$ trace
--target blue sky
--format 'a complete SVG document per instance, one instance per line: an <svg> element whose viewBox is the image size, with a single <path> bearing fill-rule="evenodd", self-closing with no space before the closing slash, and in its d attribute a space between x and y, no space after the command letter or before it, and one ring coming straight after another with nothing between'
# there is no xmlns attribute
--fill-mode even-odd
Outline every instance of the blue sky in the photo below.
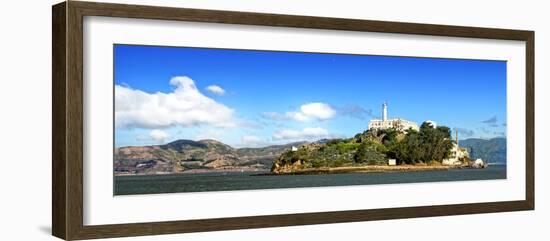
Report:
<svg viewBox="0 0 550 241"><path fill-rule="evenodd" d="M390 118L399 117L420 123L428 119L457 130L461 139L475 137L488 138L506 135L506 61L468 60L400 57L238 50L173 47L114 45L115 71L115 146L159 144L179 139L215 139L235 147L268 145L323 138L350 137L365 130L370 119L380 117L382 103L387 100Z"/></svg>

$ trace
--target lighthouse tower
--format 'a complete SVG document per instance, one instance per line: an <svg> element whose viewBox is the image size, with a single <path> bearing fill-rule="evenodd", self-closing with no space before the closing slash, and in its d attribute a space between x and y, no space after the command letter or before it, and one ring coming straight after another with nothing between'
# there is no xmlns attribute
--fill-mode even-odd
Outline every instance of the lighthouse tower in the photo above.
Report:
<svg viewBox="0 0 550 241"><path fill-rule="evenodd" d="M389 119L388 116L388 107L387 102L384 102L382 106L382 118L380 119L371 119L368 126L369 130L372 129L387 129L392 128L397 130L400 131L406 132L407 130L412 128L412 129L417 131L419 130L418 126L415 122L406 120L401 118L397 118Z"/></svg>
<svg viewBox="0 0 550 241"><path fill-rule="evenodd" d="M387 102L384 102L382 106L382 113L383 121L387 121Z"/></svg>

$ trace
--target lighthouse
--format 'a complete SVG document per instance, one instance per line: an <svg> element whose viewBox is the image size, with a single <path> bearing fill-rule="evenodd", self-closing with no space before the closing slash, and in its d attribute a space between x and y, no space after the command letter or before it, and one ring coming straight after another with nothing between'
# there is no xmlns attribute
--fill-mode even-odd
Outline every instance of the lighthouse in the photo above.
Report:
<svg viewBox="0 0 550 241"><path fill-rule="evenodd" d="M387 102L384 102L382 106L382 111L383 121L387 121Z"/></svg>
<svg viewBox="0 0 550 241"><path fill-rule="evenodd" d="M417 131L419 130L418 126L415 122L406 120L401 118L397 118L389 119L388 116L388 105L385 101L382 105L382 118L380 119L371 119L368 125L369 130L372 129L387 129L391 128L395 129L399 131L407 131L408 129L412 129Z"/></svg>

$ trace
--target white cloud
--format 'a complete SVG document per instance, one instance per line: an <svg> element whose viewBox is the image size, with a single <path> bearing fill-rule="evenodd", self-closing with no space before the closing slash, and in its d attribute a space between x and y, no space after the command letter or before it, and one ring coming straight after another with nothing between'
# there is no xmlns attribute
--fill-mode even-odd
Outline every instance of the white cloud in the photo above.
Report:
<svg viewBox="0 0 550 241"><path fill-rule="evenodd" d="M286 115L288 118L294 120L303 122L307 122L312 120L313 119L301 112L287 112Z"/></svg>
<svg viewBox="0 0 550 241"><path fill-rule="evenodd" d="M262 140L260 137L253 135L244 135L242 136L241 137L241 144L242 146L253 147L261 146L266 144L266 141Z"/></svg>
<svg viewBox="0 0 550 241"><path fill-rule="evenodd" d="M317 127L309 127L301 130L297 130L287 129L278 131L273 134L273 139L276 140L304 140L309 139L307 140L315 139L330 138L331 136L327 130L323 128Z"/></svg>
<svg viewBox="0 0 550 241"><path fill-rule="evenodd" d="M221 96L225 94L225 90L219 86L217 85L211 85L207 87L206 86L206 90L214 94L219 95Z"/></svg>
<svg viewBox="0 0 550 241"><path fill-rule="evenodd" d="M152 140L159 142L163 142L170 137L169 134L163 131L159 130L152 130L149 134Z"/></svg>
<svg viewBox="0 0 550 241"><path fill-rule="evenodd" d="M234 110L207 97L200 92L196 87L193 80L188 77L181 76L171 78L170 84L176 87L174 91L167 93L158 92L154 93L147 93L143 91L120 85L115 85L115 123L117 127L163 128L178 125L186 127L194 126L209 125L216 127L231 127L235 126L235 121L233 116Z"/></svg>
<svg viewBox="0 0 550 241"><path fill-rule="evenodd" d="M312 103L306 104L301 106L300 110L301 110L300 114L304 115L305 117L309 117L316 118L322 120L330 119L334 117L336 113L336 111L332 109L330 105L323 103L318 102L316 103Z"/></svg>
<svg viewBox="0 0 550 241"><path fill-rule="evenodd" d="M283 114L275 112L266 112L262 114L266 118L274 120L294 120L304 122L315 120L327 120L336 117L336 111L329 105L325 103L317 102L309 103L300 106L298 111L287 112Z"/></svg>
<svg viewBox="0 0 550 241"><path fill-rule="evenodd" d="M147 134L140 134L136 136L136 140L140 142L150 142L163 143L168 139L170 138L170 135L164 131L156 129L151 131Z"/></svg>
<svg viewBox="0 0 550 241"><path fill-rule="evenodd" d="M203 132L197 133L199 134L194 135L193 139L198 141L201 140L221 140L221 138L224 133L224 131L220 129L210 129Z"/></svg>

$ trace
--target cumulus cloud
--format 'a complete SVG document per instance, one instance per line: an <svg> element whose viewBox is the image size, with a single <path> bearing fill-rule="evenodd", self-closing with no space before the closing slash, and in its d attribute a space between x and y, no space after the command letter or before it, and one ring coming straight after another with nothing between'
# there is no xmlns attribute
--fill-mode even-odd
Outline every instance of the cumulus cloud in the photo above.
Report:
<svg viewBox="0 0 550 241"><path fill-rule="evenodd" d="M157 142L163 143L170 138L170 135L164 131L156 129L151 131L147 134L141 134L136 136L136 140L142 142L151 142L151 141L155 142L159 143Z"/></svg>
<svg viewBox="0 0 550 241"><path fill-rule="evenodd" d="M160 142L165 142L165 140L169 138L169 134L163 131L159 130L152 130L149 134L150 138L155 141Z"/></svg>
<svg viewBox="0 0 550 241"><path fill-rule="evenodd" d="M211 85L207 87L206 86L206 90L214 94L219 95L221 96L225 94L225 90L219 86L217 85Z"/></svg>
<svg viewBox="0 0 550 241"><path fill-rule="evenodd" d="M263 113L263 117L268 119L277 120L294 120L302 122L307 122L315 120L327 120L336 117L336 111L329 105L325 103L317 102L309 103L300 106L300 108L296 111L287 112L283 114L275 112L267 112Z"/></svg>
<svg viewBox="0 0 550 241"><path fill-rule="evenodd" d="M317 127L310 127L299 130L288 129L276 131L273 135L273 139L276 140L305 140L326 138L330 138L331 136L327 130L323 128Z"/></svg>
<svg viewBox="0 0 550 241"><path fill-rule="evenodd" d="M295 113L296 118L300 120L306 120L312 118L322 120L330 119L334 117L336 114L336 110L332 109L330 105L323 103L318 102L314 103L311 103L305 104L300 107L300 111Z"/></svg>
<svg viewBox="0 0 550 241"><path fill-rule="evenodd" d="M234 110L203 95L196 87L194 82L191 78L183 76L180 76L171 78L170 83L176 89L169 93L158 92L154 93L149 93L126 86L115 85L115 126L122 128L134 127L147 128L161 128L179 125L186 127L206 125L210 125L216 127L231 127L235 126L234 116Z"/></svg>

